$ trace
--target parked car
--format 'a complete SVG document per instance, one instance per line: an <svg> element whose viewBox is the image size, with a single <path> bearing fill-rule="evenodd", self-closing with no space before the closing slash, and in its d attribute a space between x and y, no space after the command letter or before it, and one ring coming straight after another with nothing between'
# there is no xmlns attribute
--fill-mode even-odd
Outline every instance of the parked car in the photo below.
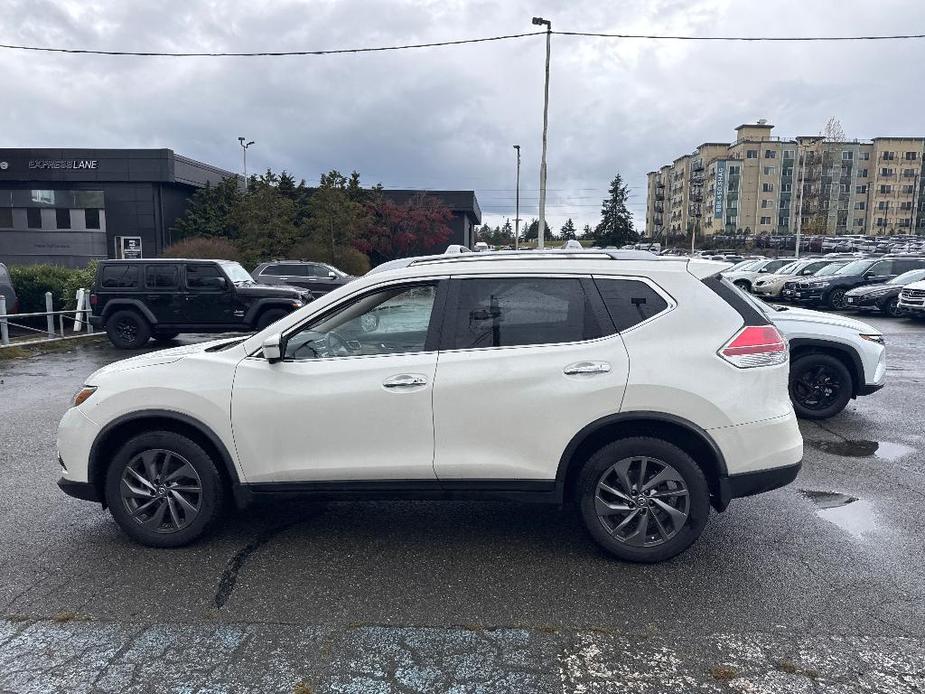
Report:
<svg viewBox="0 0 925 694"><path fill-rule="evenodd" d="M747 296L772 322L786 338L790 351L790 366L789 389L794 408L799 417L810 419L827 419L841 412L852 398L873 394L885 386L886 360L885 341L881 332L869 324L843 316L800 308L775 306L751 296Z"/></svg>
<svg viewBox="0 0 925 694"><path fill-rule="evenodd" d="M0 263L0 294L6 299L6 309L8 313L14 313L18 311L18 299L8 270L5 264Z"/></svg>
<svg viewBox="0 0 925 694"><path fill-rule="evenodd" d="M254 279L263 284L270 285L280 285L300 287L309 290L314 298L321 296L338 287L351 281L354 277L329 264L305 261L273 261L259 264L253 272Z"/></svg>
<svg viewBox="0 0 925 694"><path fill-rule="evenodd" d="M864 285L883 284L898 275L914 269L925 268L925 258L869 258L856 260L847 264L829 276L815 276L798 283L794 289L793 300L797 302L812 305L822 305L832 309L844 309L848 306L846 295L849 290Z"/></svg>
<svg viewBox="0 0 925 694"><path fill-rule="evenodd" d="M522 499L556 503L573 500L591 537L614 556L640 562L662 561L685 550L704 530L710 508L723 511L732 499L784 486L797 476L804 447L788 393L788 349L771 321L717 273L725 266L706 261L657 257L646 252L540 251L420 257L356 279L252 336L163 351L112 364L90 375L60 423L57 445L63 472L59 487L75 497L104 503L124 532L141 543L164 548L188 544L215 526L225 505L295 493L315 498L393 497Z"/></svg>
<svg viewBox="0 0 925 694"><path fill-rule="evenodd" d="M818 278L826 277L833 274L841 268L848 264L849 260L839 260L833 261L827 258L830 262L809 277ZM784 301L792 301L798 284L804 279L802 278L795 278L785 281L779 298Z"/></svg>
<svg viewBox="0 0 925 694"><path fill-rule="evenodd" d="M900 292L898 306L903 313L909 315L919 317L925 316L925 281L920 281L904 286Z"/></svg>
<svg viewBox="0 0 925 694"><path fill-rule="evenodd" d="M792 258L784 258L782 259L767 259L758 261L753 265L746 268L731 272L727 270L723 273L725 277L737 286L751 292L754 284L760 276L773 273L793 260Z"/></svg>
<svg viewBox="0 0 925 694"><path fill-rule="evenodd" d="M908 271L882 284L865 285L848 291L845 296L846 303L848 308L858 310L875 309L894 317L902 315L903 310L899 305L899 295L904 286L920 281L925 280L925 269L917 269Z"/></svg>
<svg viewBox="0 0 925 694"><path fill-rule="evenodd" d="M312 300L308 292L297 288L260 285L236 262L217 260L150 259L146 260L107 260L99 262L95 281L90 295L91 325L104 328L113 345L121 349L141 348L152 337L158 341L167 341L186 331L199 333L260 330Z"/></svg>
<svg viewBox="0 0 925 694"><path fill-rule="evenodd" d="M757 295L768 298L779 298L786 283L797 278L811 276L831 262L824 259L803 259L794 261L785 265L772 274L761 276L754 281L752 291Z"/></svg>

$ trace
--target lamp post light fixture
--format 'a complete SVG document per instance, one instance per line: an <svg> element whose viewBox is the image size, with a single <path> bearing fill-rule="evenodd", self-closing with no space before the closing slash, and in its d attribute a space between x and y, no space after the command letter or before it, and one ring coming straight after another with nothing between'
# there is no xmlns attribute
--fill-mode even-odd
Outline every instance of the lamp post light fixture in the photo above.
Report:
<svg viewBox="0 0 925 694"><path fill-rule="evenodd" d="M246 160L247 150L250 146L254 144L254 141L249 141L245 143L246 138L242 136L237 138L242 149L243 167L244 187L247 191L247 165Z"/></svg>
<svg viewBox="0 0 925 694"><path fill-rule="evenodd" d="M532 17L532 24L538 26L546 26L546 47L545 70L544 99L542 143L542 148L540 174L538 236L537 248L544 248L544 234L546 225L545 216L546 183L547 177L547 145L548 111L549 94L551 21L540 17Z"/></svg>
<svg viewBox="0 0 925 694"><path fill-rule="evenodd" d="M515 144L513 147L516 151L516 173L515 196L515 228L514 247L516 251L519 247L519 224L520 220L519 213L519 200L520 178L520 168L521 158L520 145Z"/></svg>

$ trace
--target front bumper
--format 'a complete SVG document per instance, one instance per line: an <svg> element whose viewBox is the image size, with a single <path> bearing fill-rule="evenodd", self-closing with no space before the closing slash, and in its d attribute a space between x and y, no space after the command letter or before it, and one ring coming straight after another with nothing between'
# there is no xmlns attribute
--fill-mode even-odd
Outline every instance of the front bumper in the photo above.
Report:
<svg viewBox="0 0 925 694"><path fill-rule="evenodd" d="M62 477L57 483L60 489L69 496L82 500L94 502L102 502L99 493L93 484L89 482L77 482Z"/></svg>
<svg viewBox="0 0 925 694"><path fill-rule="evenodd" d="M724 477L720 479L717 506L719 510L724 510L732 499L750 496L769 491L785 486L796 479L802 467L802 461L795 464L766 470L757 471Z"/></svg>
<svg viewBox="0 0 925 694"><path fill-rule="evenodd" d="M819 287L820 288L812 287L808 288L804 287L796 287L793 291L792 295L787 298L799 303L818 303L822 301L825 292L825 288Z"/></svg>
<svg viewBox="0 0 925 694"><path fill-rule="evenodd" d="M780 297L783 289L783 285L775 283L774 284L760 285L755 285L753 289L754 294L761 297Z"/></svg>
<svg viewBox="0 0 925 694"><path fill-rule="evenodd" d="M886 295L880 295L862 294L860 295L846 295L845 299L848 308L878 308L883 301L888 299Z"/></svg>
<svg viewBox="0 0 925 694"><path fill-rule="evenodd" d="M925 300L921 300L915 299L916 303L910 303L906 300L900 299L897 306L904 311L911 313L920 314L925 313ZM921 303L917 302L921 301Z"/></svg>

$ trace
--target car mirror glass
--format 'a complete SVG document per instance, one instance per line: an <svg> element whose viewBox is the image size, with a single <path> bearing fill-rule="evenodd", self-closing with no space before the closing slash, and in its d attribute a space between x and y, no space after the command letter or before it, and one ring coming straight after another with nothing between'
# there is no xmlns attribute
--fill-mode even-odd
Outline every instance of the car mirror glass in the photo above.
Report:
<svg viewBox="0 0 925 694"><path fill-rule="evenodd" d="M332 280L337 278L337 275L333 271L329 271L327 277Z"/></svg>
<svg viewBox="0 0 925 694"><path fill-rule="evenodd" d="M263 357L270 363L274 363L281 360L283 350L282 337L280 333L274 333L266 338L262 344Z"/></svg>

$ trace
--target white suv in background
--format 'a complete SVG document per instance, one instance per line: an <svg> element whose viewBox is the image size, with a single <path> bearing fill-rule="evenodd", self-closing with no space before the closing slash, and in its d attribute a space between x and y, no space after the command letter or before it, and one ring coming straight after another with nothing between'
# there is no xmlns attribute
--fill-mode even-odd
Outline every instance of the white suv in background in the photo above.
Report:
<svg viewBox="0 0 925 694"><path fill-rule="evenodd" d="M225 505L295 493L322 499L385 497L525 499L558 503L573 499L591 536L614 556L649 563L678 555L703 532L711 507L723 511L731 500L791 483L801 466L802 440L787 392L788 349L778 330L718 274L726 264L621 251L532 251L407 259L335 290L253 336L170 349L114 363L91 375L60 423L58 438L62 490L74 496L103 503L126 533L141 543L161 547L185 545L215 526Z"/></svg>
<svg viewBox="0 0 925 694"><path fill-rule="evenodd" d="M767 259L755 261L755 263L747 266L742 267L734 266L723 273L726 278L738 287L747 291L752 292L756 281L763 276L770 275L776 272L781 268L793 261L793 258L785 258L783 259Z"/></svg>
<svg viewBox="0 0 925 694"><path fill-rule="evenodd" d="M925 316L925 281L918 281L905 286L901 291L899 296L898 307L902 312L915 316Z"/></svg>

